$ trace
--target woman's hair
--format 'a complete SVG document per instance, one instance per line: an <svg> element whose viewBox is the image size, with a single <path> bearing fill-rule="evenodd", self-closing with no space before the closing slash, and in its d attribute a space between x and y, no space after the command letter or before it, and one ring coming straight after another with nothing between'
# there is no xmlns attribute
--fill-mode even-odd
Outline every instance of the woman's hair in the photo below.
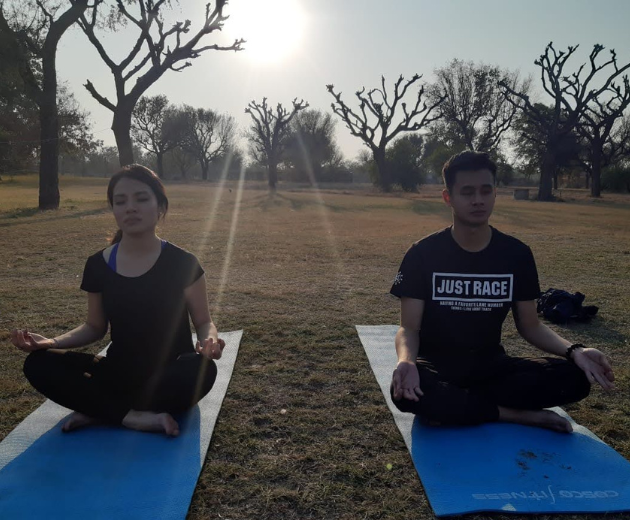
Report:
<svg viewBox="0 0 630 520"><path fill-rule="evenodd" d="M147 185L156 197L158 206L161 216L165 216L168 209L168 199L166 195L164 186L157 175L150 169L144 166L137 164L132 164L123 167L110 178L107 190L107 197L110 207L113 207L113 198L115 186L121 179L126 178L132 179ZM113 244L118 243L122 238L122 232L119 228L110 243Z"/></svg>

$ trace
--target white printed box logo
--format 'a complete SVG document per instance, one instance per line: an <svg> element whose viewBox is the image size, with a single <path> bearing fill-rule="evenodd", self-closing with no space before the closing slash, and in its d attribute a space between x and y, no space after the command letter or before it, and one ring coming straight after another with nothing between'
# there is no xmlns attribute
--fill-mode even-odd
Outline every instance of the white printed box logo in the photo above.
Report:
<svg viewBox="0 0 630 520"><path fill-rule="evenodd" d="M513 290L513 274L473 274L445 273L433 272L433 301L492 302L511 302Z"/></svg>

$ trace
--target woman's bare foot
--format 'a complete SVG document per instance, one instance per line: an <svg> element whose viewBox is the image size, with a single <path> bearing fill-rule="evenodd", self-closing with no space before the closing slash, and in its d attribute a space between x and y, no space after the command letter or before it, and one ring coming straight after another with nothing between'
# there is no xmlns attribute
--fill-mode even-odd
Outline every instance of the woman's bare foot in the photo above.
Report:
<svg viewBox="0 0 630 520"><path fill-rule="evenodd" d="M69 417L67 421L63 424L62 429L63 432L68 432L84 427L91 425L98 424L99 420L97 419L78 412L73 412Z"/></svg>
<svg viewBox="0 0 630 520"><path fill-rule="evenodd" d="M500 416L498 421L509 422L540 427L564 433L571 433L573 430L571 423L566 419L558 414L550 410L522 410L499 407Z"/></svg>
<svg viewBox="0 0 630 520"><path fill-rule="evenodd" d="M178 424L170 414L166 413L158 413L147 411L142 411L130 410L123 419L122 425L128 428L140 431L149 432L162 432L169 436L175 437L179 435L179 428Z"/></svg>

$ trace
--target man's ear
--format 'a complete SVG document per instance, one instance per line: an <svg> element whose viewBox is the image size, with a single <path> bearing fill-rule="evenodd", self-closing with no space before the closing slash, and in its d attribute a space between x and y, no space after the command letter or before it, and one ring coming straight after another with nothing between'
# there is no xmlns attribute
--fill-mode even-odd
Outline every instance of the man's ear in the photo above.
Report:
<svg viewBox="0 0 630 520"><path fill-rule="evenodd" d="M442 192L442 196L445 203L449 206L451 205L451 199L449 191L445 188Z"/></svg>

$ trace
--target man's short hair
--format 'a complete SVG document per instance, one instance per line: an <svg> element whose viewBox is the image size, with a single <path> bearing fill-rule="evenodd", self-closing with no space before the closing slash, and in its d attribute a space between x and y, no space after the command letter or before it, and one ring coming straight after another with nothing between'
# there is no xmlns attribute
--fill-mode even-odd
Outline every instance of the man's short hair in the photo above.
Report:
<svg viewBox="0 0 630 520"><path fill-rule="evenodd" d="M497 168L496 164L492 161L487 153L478 152L467 150L451 156L444 165L442 171L443 179L447 190L451 191L455 183L457 171L475 171L484 169L488 169L492 174L494 182L496 183L496 176Z"/></svg>

